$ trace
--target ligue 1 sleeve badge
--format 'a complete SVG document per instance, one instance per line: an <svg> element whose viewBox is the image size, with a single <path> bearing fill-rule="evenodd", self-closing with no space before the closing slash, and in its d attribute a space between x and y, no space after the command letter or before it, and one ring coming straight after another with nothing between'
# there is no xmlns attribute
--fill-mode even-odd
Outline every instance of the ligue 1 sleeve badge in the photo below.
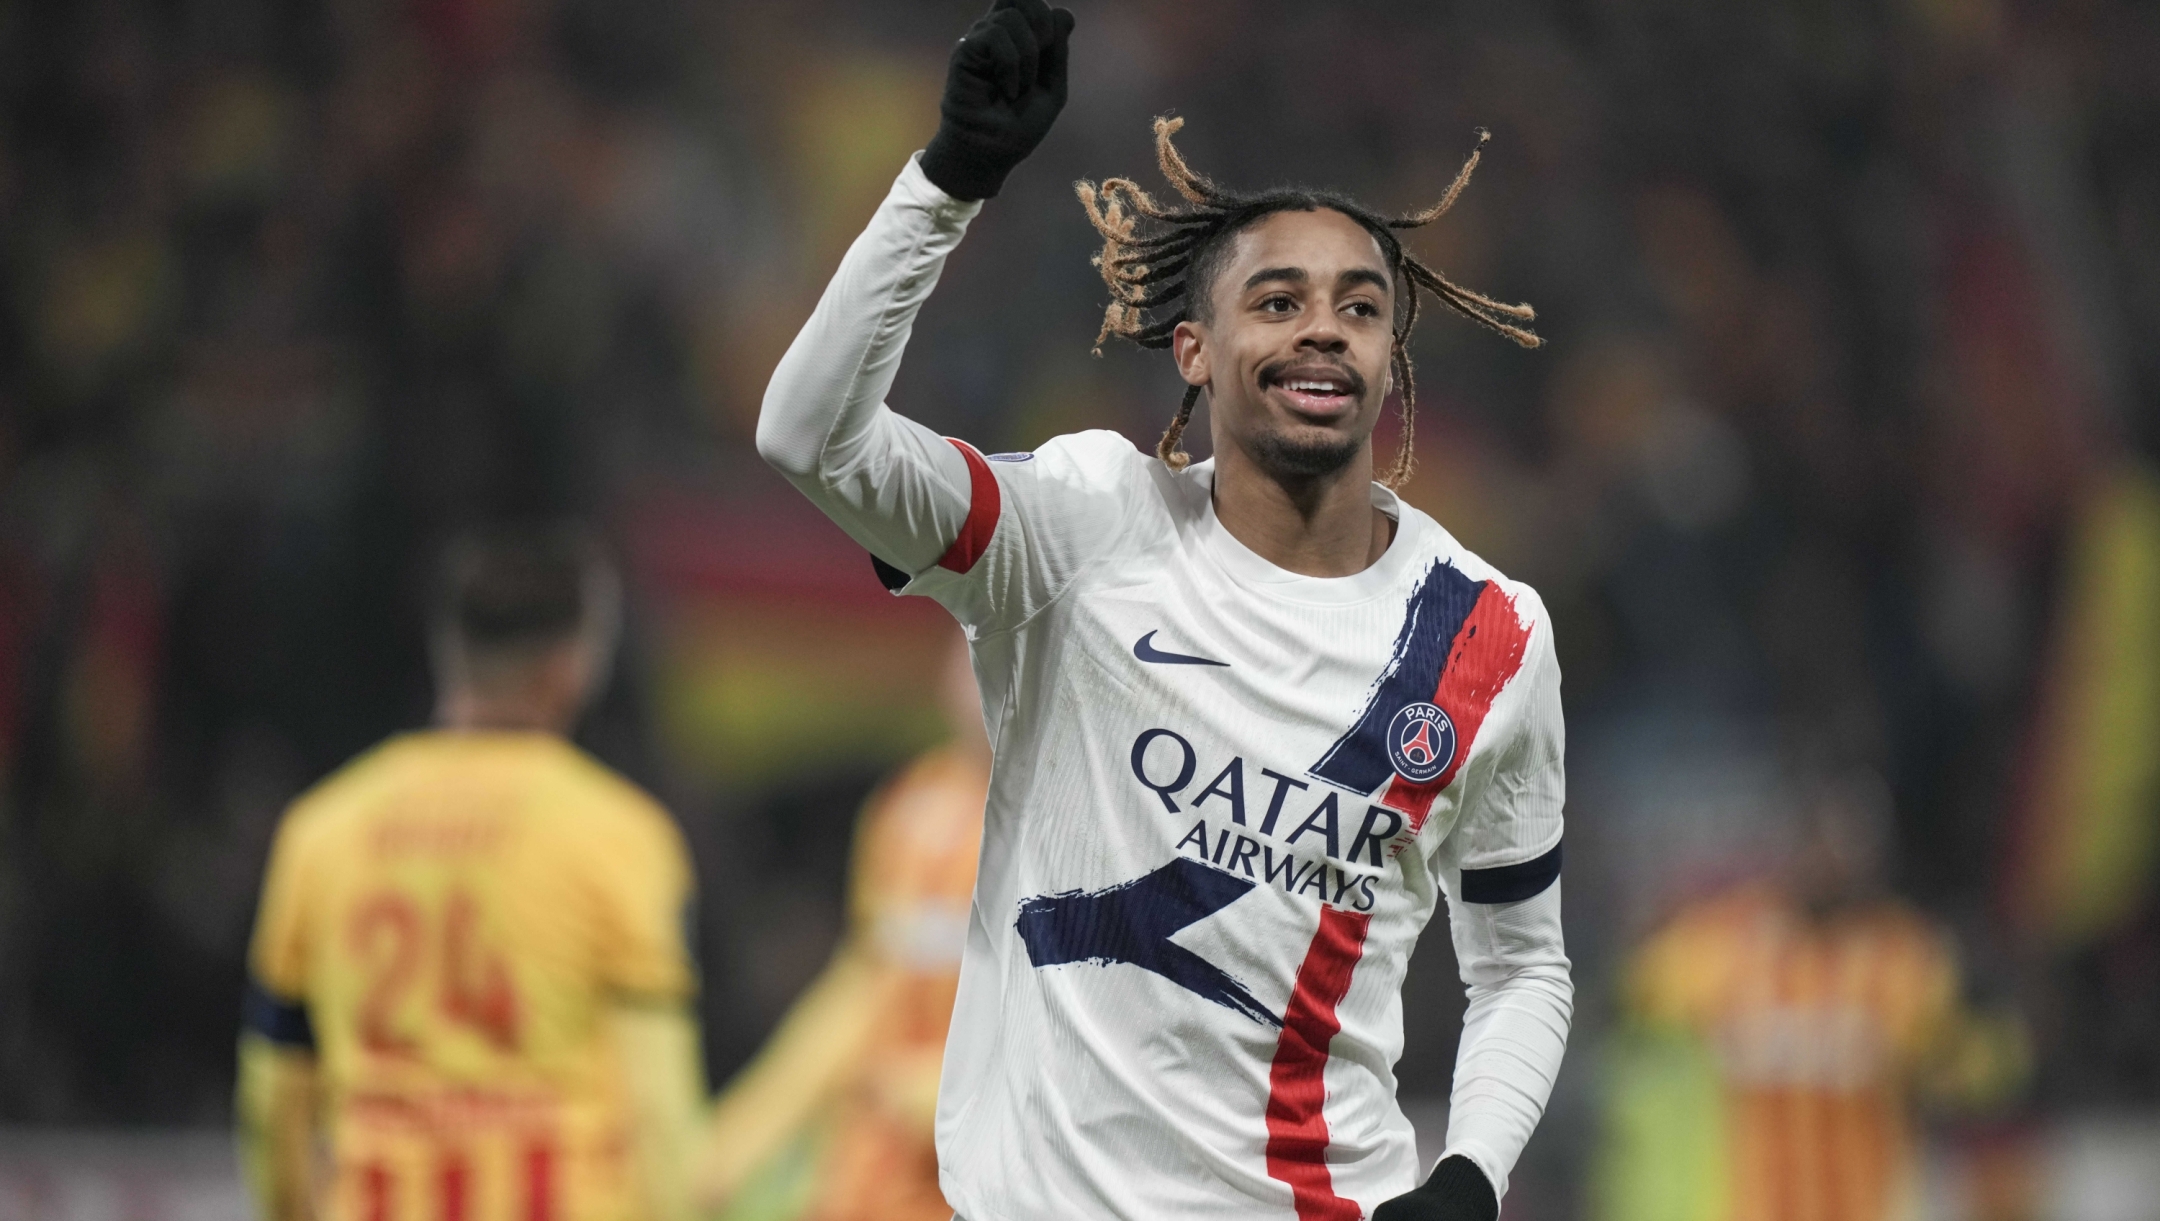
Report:
<svg viewBox="0 0 2160 1221"><path fill-rule="evenodd" d="M1389 757L1395 771L1407 781L1424 784L1439 776L1452 762L1457 746L1457 732L1447 714L1433 703L1415 702L1403 706L1390 721L1386 738Z"/></svg>

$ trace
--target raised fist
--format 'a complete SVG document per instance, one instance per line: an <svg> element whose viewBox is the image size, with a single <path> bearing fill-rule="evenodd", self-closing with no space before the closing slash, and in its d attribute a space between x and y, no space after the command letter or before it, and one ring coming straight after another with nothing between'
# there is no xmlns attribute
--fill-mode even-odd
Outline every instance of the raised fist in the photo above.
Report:
<svg viewBox="0 0 2160 1221"><path fill-rule="evenodd" d="M935 185L956 198L972 200L995 196L1009 172L1041 142L1067 99L1067 45L1074 26L1073 13L1040 0L995 0L989 12L975 22L952 52L941 107L941 125L921 157L921 168Z"/></svg>

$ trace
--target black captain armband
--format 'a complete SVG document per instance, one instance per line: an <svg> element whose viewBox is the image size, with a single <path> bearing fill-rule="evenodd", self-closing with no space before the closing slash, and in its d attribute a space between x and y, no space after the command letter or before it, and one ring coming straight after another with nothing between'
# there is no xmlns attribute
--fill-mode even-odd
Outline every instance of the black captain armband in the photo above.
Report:
<svg viewBox="0 0 2160 1221"><path fill-rule="evenodd" d="M280 1046L314 1052L316 1043L310 1016L304 1001L297 1002L281 999L251 977L243 1001L243 1027Z"/></svg>
<svg viewBox="0 0 2160 1221"><path fill-rule="evenodd" d="M1483 869L1464 869L1461 874L1460 897L1465 902L1487 904L1515 902L1531 898L1543 892L1559 878L1562 866L1562 844L1556 843L1549 851L1532 860L1514 865Z"/></svg>

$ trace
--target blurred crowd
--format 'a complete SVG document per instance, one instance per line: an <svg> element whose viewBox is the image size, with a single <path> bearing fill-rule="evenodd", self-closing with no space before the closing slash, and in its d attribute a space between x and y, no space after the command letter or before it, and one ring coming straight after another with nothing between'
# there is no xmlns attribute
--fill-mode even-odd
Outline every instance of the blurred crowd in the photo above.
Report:
<svg viewBox="0 0 2160 1221"><path fill-rule="evenodd" d="M918 327L893 405L987 449L1024 449L1077 427L1115 427L1147 445L1176 404L1177 382L1159 355L1089 350L1103 298L1072 180L1151 172L1147 119L1175 109L1195 168L1231 183L1326 182L1390 210L1429 203L1484 126L1495 135L1463 203L1416 247L1458 280L1537 307L1548 348L1528 354L1438 317L1419 328L1418 504L1554 608L1571 726L1570 936L1583 996L1573 1060L1540 1150L1583 1164L1598 1043L1621 1011L1629 952L1679 909L1786 859L1813 794L1835 788L1881 822L1887 883L1952 938L1969 1001L2030 1026L2030 1084L1989 1123L2160 1101L2160 276L2160 12L2131 2L1556 0L1498 6L1076 0L1073 97L1057 129L977 222ZM434 545L454 528L508 516L579 514L603 525L630 574L627 654L579 740L668 803L697 856L707 1060L721 1076L747 1059L841 936L854 810L882 771L936 739L937 613L884 598L864 558L758 462L749 441L766 375L903 158L931 132L946 46L977 4L652 0L89 0L0 6L0 1121L48 1123L218 1122L228 1111L243 950L274 817L306 784L429 709L420 591ZM1413 972L1405 1093L1444 1095L1460 995L1441 938Z"/></svg>

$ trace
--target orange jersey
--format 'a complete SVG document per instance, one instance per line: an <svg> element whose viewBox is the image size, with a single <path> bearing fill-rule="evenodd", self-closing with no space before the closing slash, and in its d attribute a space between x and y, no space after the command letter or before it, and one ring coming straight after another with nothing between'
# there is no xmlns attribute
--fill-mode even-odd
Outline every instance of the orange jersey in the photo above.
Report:
<svg viewBox="0 0 2160 1221"><path fill-rule="evenodd" d="M1773 889L1751 887L1687 908L1642 949L1629 982L1633 1009L1650 1023L1687 1030L1703 1039L1715 1056L1725 1095L1726 1191L1730 1221L1875 1221L1893 1215L1914 1170L1907 1106L1913 1074L1956 1013L1957 973L1948 940L1904 906L1889 901L1813 922Z"/></svg>
<svg viewBox="0 0 2160 1221"><path fill-rule="evenodd" d="M939 1189L934 1126L939 1074L968 926L988 777L985 765L963 751L944 749L924 754L871 796L858 822L853 854L849 932L821 977L797 1001L763 1050L720 1097L708 1141L705 1177L724 1218L796 1217L804 1221L946 1221L952 1214Z"/></svg>
<svg viewBox="0 0 2160 1221"><path fill-rule="evenodd" d="M396 738L357 759L300 799L286 815L274 847L250 958L255 981L272 996L305 1004L321 1064L335 1164L327 1215L342 1221L607 1221L644 1212L630 1155L625 1085L605 1020L609 1005L623 1001L681 1004L695 988L682 928L692 877L677 828L644 793L564 741L545 734L428 732Z"/></svg>
<svg viewBox="0 0 2160 1221"><path fill-rule="evenodd" d="M933 1128L939 1072L957 987L979 852L988 775L984 767L958 751L927 753L874 795L864 811L855 849L851 890L853 937L879 972L872 994L880 1016L854 1069L845 1076L826 1151L821 1184L806 1215L809 1221L943 1221L953 1213L939 1190Z"/></svg>

